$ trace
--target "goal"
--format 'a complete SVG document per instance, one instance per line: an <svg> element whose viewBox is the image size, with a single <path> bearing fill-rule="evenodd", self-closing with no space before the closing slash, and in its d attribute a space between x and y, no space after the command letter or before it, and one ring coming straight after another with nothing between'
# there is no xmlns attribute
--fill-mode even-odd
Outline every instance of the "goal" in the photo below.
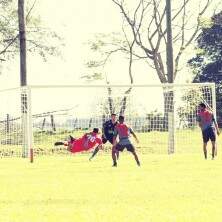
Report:
<svg viewBox="0 0 222 222"><path fill-rule="evenodd" d="M109 118L111 113L125 115L126 123L132 127L141 142L136 145L138 152L145 153L156 153L160 154L169 153L189 153L198 152L201 146L201 133L197 126L196 117L197 110L199 102L204 102L208 108L212 110L216 117L215 84L211 83L204 83L200 84L194 83L192 84L167 84L145 85L76 85L32 86L10 89L0 91L1 106L0 115L0 156L21 156L26 157L31 156L30 150L34 152L34 155L49 154L58 154L60 155L69 153L62 147L53 147L56 141L66 140L70 134L75 137L79 137L84 133L91 130L95 127L102 128L102 124ZM105 150L110 150L110 146L106 145Z"/></svg>

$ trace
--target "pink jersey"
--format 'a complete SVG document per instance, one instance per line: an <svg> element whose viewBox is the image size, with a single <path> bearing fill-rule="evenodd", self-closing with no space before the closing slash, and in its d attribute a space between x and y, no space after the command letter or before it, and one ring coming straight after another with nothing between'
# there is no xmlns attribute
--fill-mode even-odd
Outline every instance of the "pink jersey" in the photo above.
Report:
<svg viewBox="0 0 222 222"><path fill-rule="evenodd" d="M129 138L131 133L133 133L132 129L125 124L123 123L118 123L115 128L114 135L117 136L118 134L119 138L119 143L123 145L127 145L132 143L130 141Z"/></svg>
<svg viewBox="0 0 222 222"><path fill-rule="evenodd" d="M85 151L89 150L93 148L97 145L98 145L102 144L102 140L98 134L91 132L86 134L81 138L77 139L72 142L72 146L70 151L74 153L79 152Z"/></svg>
<svg viewBox="0 0 222 222"><path fill-rule="evenodd" d="M210 127L214 127L214 124L213 124L215 121L214 116L212 112L206 109L207 110L199 111L197 117L197 121L201 123L201 127L203 131L204 130Z"/></svg>
<svg viewBox="0 0 222 222"><path fill-rule="evenodd" d="M116 136L118 133L119 136L120 141L122 138L127 138L131 135L129 134L132 133L132 129L125 124L123 123L118 123L115 128L115 134Z"/></svg>

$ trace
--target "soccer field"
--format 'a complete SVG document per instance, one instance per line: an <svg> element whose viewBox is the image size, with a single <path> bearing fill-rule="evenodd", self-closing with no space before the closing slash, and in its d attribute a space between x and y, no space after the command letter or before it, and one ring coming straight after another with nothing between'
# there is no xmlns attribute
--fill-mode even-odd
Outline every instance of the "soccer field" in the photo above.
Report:
<svg viewBox="0 0 222 222"><path fill-rule="evenodd" d="M190 221L207 222L217 222L221 221L222 190L221 188L222 180L221 174L222 170L222 159L220 156L215 160L204 160L200 149L200 154L193 154L157 155L152 154L148 155L140 154L142 166L138 167L130 154L126 153L121 154L119 164L117 168L112 168L111 156L100 154L90 162L88 160L88 155L40 157L36 159L34 163L30 164L27 159L9 158L4 158L0 160L0 190L0 221L9 222L22 222L26 221L37 222L74 222L152 222L186 222Z"/></svg>

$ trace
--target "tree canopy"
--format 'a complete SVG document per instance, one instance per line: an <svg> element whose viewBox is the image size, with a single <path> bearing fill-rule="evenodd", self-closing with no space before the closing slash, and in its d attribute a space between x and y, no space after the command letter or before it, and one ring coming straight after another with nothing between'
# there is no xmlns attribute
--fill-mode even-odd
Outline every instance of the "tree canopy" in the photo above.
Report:
<svg viewBox="0 0 222 222"><path fill-rule="evenodd" d="M197 36L197 48L196 46L197 53L193 58L188 61L188 63L193 70L194 78L193 82L216 82L216 90L217 112L218 116L222 117L222 12L218 13L211 17L207 27L202 27L201 33ZM219 120L220 124L222 124L222 120Z"/></svg>
<svg viewBox="0 0 222 222"><path fill-rule="evenodd" d="M166 1L162 0L141 0L137 1L113 0L112 1L122 15L122 34L123 38L121 39L116 35L111 34L109 40L106 35L102 35L94 41L91 41L91 49L96 52L100 52L103 57L100 61L90 62L90 68L98 66L104 65L109 60L111 56L117 53L123 53L123 57L127 55L129 62L129 74L130 82L133 83L133 76L132 69L133 61L137 60L141 60L150 65L153 69L161 83L165 83L170 82L167 73L166 54L167 38L166 15ZM174 67L173 80L175 80L179 71L182 68L180 62L182 57L186 50L194 40L200 30L203 19L208 9L215 0L185 0L181 1L172 1L172 24L173 34L172 38L173 44L173 59Z"/></svg>
<svg viewBox="0 0 222 222"><path fill-rule="evenodd" d="M27 51L33 53L38 53L45 61L48 55L57 55L60 53L59 46L62 42L60 36L56 32L43 27L41 20L39 15L35 15L33 12L36 2L36 0L32 1L27 1L26 14L26 27L27 47ZM14 58L14 56L18 54L19 50L18 17L17 11L18 5L17 1L13 0L0 0L0 63L7 61Z"/></svg>

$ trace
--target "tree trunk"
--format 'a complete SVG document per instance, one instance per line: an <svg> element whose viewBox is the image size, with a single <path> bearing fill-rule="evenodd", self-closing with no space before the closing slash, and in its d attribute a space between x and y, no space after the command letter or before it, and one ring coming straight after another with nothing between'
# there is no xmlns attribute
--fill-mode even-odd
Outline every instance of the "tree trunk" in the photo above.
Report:
<svg viewBox="0 0 222 222"><path fill-rule="evenodd" d="M18 14L19 28L19 32L20 50L20 84L21 86L25 86L27 85L26 68L26 36L25 25L24 4L24 0L18 0Z"/></svg>
<svg viewBox="0 0 222 222"><path fill-rule="evenodd" d="M27 85L26 72L26 38L25 27L24 4L24 0L18 0L18 12L19 32L20 52L20 84L21 86L25 86ZM23 141L23 148L22 155L23 157L27 157L28 155L28 147L27 142L28 140L26 131L28 130L27 121L28 116L27 113L27 95L25 91L21 93L21 107L22 121Z"/></svg>
<svg viewBox="0 0 222 222"><path fill-rule="evenodd" d="M122 100L120 105L121 105L120 109L120 113L118 114L123 115L124 115L125 111L127 107L127 95L129 95L132 89L132 87L131 87L123 94L125 94Z"/></svg>

